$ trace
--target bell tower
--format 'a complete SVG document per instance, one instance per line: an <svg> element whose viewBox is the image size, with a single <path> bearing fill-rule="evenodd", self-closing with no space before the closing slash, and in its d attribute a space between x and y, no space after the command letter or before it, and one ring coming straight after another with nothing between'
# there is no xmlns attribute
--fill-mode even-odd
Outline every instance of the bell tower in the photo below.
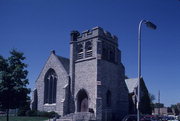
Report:
<svg viewBox="0 0 180 121"><path fill-rule="evenodd" d="M73 31L71 34L70 51L70 70L71 86L71 90L73 98L75 105L75 112L93 112L96 116L97 120L104 120L104 121L113 119L113 117L119 119L128 112L128 91L125 82L124 66L121 62L121 52L118 48L118 38L115 36L104 30L100 27L96 27L89 30L87 30L81 33L77 31ZM85 108L82 108L83 104Z"/></svg>

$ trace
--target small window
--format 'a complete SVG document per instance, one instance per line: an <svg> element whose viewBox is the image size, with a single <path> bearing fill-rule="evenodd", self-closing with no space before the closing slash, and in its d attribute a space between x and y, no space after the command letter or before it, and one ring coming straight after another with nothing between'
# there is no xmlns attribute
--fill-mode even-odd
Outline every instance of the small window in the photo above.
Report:
<svg viewBox="0 0 180 121"><path fill-rule="evenodd" d="M115 62L115 50L112 46L110 49L109 58L111 62Z"/></svg>
<svg viewBox="0 0 180 121"><path fill-rule="evenodd" d="M85 57L88 58L86 57L91 57L92 55L92 43L93 42L90 41L86 42L85 46L86 52L86 53Z"/></svg>
<svg viewBox="0 0 180 121"><path fill-rule="evenodd" d="M116 49L113 45L103 42L102 45L102 59L106 60L113 63L116 63Z"/></svg>
<svg viewBox="0 0 180 121"><path fill-rule="evenodd" d="M78 53L84 52L83 51L83 45L82 44L78 44L77 49L78 49Z"/></svg>
<svg viewBox="0 0 180 121"><path fill-rule="evenodd" d="M92 50L92 43L93 42L90 41L86 42L86 47L85 45L86 51L91 50Z"/></svg>
<svg viewBox="0 0 180 121"><path fill-rule="evenodd" d="M77 47L77 59L83 59L83 44L78 44Z"/></svg>
<svg viewBox="0 0 180 121"><path fill-rule="evenodd" d="M111 106L111 92L108 90L106 93L106 106L109 107Z"/></svg>
<svg viewBox="0 0 180 121"><path fill-rule="evenodd" d="M103 42L102 51L102 58L105 60L109 59L108 58L108 50L107 46L105 42Z"/></svg>

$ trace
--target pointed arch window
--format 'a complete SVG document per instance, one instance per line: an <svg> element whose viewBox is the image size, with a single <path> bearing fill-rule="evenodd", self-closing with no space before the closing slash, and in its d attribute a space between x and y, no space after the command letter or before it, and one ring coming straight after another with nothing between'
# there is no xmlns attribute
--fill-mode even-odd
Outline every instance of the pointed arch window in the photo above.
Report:
<svg viewBox="0 0 180 121"><path fill-rule="evenodd" d="M78 53L84 52L83 51L83 44L78 44L77 49L78 47Z"/></svg>
<svg viewBox="0 0 180 121"><path fill-rule="evenodd" d="M106 105L107 107L111 107L111 92L108 90L106 93Z"/></svg>
<svg viewBox="0 0 180 121"><path fill-rule="evenodd" d="M86 57L91 57L92 55L92 43L93 42L89 41L85 43L85 48L86 52L85 57L88 58Z"/></svg>
<svg viewBox="0 0 180 121"><path fill-rule="evenodd" d="M45 75L44 82L44 103L53 104L51 103L56 103L56 95L57 81L57 76L54 70L55 69L49 69Z"/></svg>
<svg viewBox="0 0 180 121"><path fill-rule="evenodd" d="M116 47L113 45L111 45L105 42L103 42L102 45L102 59L106 60L113 63L116 63Z"/></svg>
<svg viewBox="0 0 180 121"><path fill-rule="evenodd" d="M109 50L109 59L111 62L115 62L115 48L113 47L112 46Z"/></svg>
<svg viewBox="0 0 180 121"><path fill-rule="evenodd" d="M108 48L106 43L104 41L102 44L102 57L104 60L108 60Z"/></svg>
<svg viewBox="0 0 180 121"><path fill-rule="evenodd" d="M82 59L83 57L83 43L81 43L77 45L77 59Z"/></svg>

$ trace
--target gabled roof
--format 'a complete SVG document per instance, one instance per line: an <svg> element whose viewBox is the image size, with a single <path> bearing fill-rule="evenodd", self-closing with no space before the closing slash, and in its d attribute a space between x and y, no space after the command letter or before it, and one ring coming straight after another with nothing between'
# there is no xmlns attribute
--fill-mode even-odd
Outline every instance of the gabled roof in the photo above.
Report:
<svg viewBox="0 0 180 121"><path fill-rule="evenodd" d="M68 74L69 72L69 59L61 56L57 56L59 60L62 64L64 68L67 72Z"/></svg>
<svg viewBox="0 0 180 121"><path fill-rule="evenodd" d="M64 71L68 72L66 73L69 74L69 62L70 62L68 58L63 57L56 55L54 49L53 51L52 49L51 54L47 60L46 63L42 69L37 79L36 78L36 82L39 78L39 77L44 69L45 67L45 66L49 60L52 56L52 55L58 59L56 60L60 60L59 61L62 65L64 67Z"/></svg>
<svg viewBox="0 0 180 121"><path fill-rule="evenodd" d="M129 93L131 93L135 91L133 90L137 87L138 83L138 78L132 78L130 79L125 79L125 82L127 86Z"/></svg>

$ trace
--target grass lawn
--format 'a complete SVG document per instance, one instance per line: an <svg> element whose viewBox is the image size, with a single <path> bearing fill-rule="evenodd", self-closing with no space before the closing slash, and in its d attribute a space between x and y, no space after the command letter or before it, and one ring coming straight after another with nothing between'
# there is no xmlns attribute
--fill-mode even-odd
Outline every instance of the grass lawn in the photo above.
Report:
<svg viewBox="0 0 180 121"><path fill-rule="evenodd" d="M9 121L43 121L49 119L45 117L21 117L11 116L10 118L9 116ZM0 121L6 121L6 117L4 116L0 116Z"/></svg>

